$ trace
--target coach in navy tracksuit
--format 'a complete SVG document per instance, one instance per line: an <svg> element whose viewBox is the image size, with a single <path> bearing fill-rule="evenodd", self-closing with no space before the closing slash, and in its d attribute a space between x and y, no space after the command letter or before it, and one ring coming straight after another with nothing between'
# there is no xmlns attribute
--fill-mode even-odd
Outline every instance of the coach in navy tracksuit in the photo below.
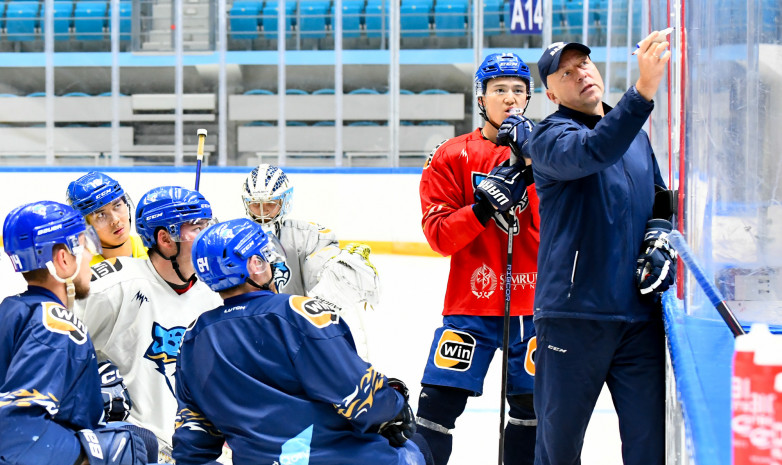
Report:
<svg viewBox="0 0 782 465"><path fill-rule="evenodd" d="M554 43L544 53L537 65L549 99L560 106L534 129L529 143L541 217L538 282L536 287L534 319L538 336L535 385L535 408L538 419L536 465L578 465L585 431L604 381L610 389L618 415L625 464L662 465L664 461L664 332L659 304L652 298L640 296L635 280L636 261L639 256L647 221L651 218L656 184L664 186L647 134L641 128L653 110L652 100L669 59L668 43L653 43L654 33L640 43L639 55L640 78L613 109L602 102L604 86L599 72L589 57L590 49L579 43Z"/></svg>

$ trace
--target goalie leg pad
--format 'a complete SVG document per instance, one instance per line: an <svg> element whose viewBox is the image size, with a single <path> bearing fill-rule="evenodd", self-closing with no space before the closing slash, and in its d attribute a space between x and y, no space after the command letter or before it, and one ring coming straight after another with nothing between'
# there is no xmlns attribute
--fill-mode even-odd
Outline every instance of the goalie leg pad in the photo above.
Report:
<svg viewBox="0 0 782 465"><path fill-rule="evenodd" d="M532 394L509 395L507 399L510 406L509 417L505 430L504 453L505 463L517 465L532 465L534 461L537 421L534 410Z"/></svg>
<svg viewBox="0 0 782 465"><path fill-rule="evenodd" d="M442 386L424 385L420 394L417 415L418 432L428 445L432 456L434 465L446 465L451 454L453 438L450 431L455 427L455 421L464 411L470 393L462 389Z"/></svg>

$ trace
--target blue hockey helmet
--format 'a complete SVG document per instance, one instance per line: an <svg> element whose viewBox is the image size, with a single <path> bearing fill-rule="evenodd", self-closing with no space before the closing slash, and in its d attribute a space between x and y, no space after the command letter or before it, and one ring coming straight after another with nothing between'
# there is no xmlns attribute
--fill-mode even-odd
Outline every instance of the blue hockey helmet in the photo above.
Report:
<svg viewBox="0 0 782 465"><path fill-rule="evenodd" d="M504 77L518 77L525 81L527 85L527 95L528 99L531 97L533 88L533 80L531 76L530 69L519 56L514 53L507 52L505 53L496 53L488 55L477 69L474 80L475 90L475 96L480 97L484 96L486 88L486 82L493 78Z"/></svg>
<svg viewBox="0 0 782 465"><path fill-rule="evenodd" d="M95 171L92 171L70 183L66 192L66 199L67 203L77 210L82 216L86 216L98 209L120 198L125 197L125 192L118 182L109 176Z"/></svg>
<svg viewBox="0 0 782 465"><path fill-rule="evenodd" d="M247 268L247 260L253 256L258 256L268 263L273 263L280 258L274 247L273 243L260 225L246 218L240 218L217 224L201 232L195 240L192 249L192 259L198 278L205 283L214 291L222 291L242 284L248 281L250 274Z"/></svg>
<svg viewBox="0 0 782 465"><path fill-rule="evenodd" d="M213 221L212 209L210 204L201 193L177 186L165 186L155 188L147 192L140 200L136 209L136 230L142 239L145 247L153 249L156 245L156 231L160 228L166 229L175 241L180 241L180 228L182 224L203 219Z"/></svg>
<svg viewBox="0 0 782 465"><path fill-rule="evenodd" d="M85 244L94 253L101 253L100 243L93 228L87 225L83 216L71 207L54 201L39 201L15 208L7 215L3 227L4 248L17 272L26 272L47 267L47 263L51 261L53 247L57 244L64 244L72 254L77 255L82 252L83 248L79 241L79 236L85 233Z"/></svg>

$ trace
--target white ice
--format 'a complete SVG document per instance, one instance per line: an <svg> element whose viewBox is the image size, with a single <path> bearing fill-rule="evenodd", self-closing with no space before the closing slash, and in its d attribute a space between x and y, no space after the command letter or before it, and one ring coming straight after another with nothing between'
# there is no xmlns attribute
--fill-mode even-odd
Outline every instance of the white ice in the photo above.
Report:
<svg viewBox="0 0 782 465"><path fill-rule="evenodd" d="M434 331L441 323L442 304L449 268L449 259L443 258L372 254L372 260L380 274L382 285L381 303L366 315L365 325L369 335L369 359L383 374L404 380L411 391L411 406L416 410L421 378ZM498 352L489 370L485 383L483 396L469 399L465 413L457 420L454 432L454 449L449 465L480 465L497 463L499 420L500 378L499 361L502 355ZM582 457L582 465L618 465L622 463L616 416L610 397L605 389L599 399L587 431ZM14 273L7 255L0 256L0 298L25 290L24 282L19 274Z"/></svg>

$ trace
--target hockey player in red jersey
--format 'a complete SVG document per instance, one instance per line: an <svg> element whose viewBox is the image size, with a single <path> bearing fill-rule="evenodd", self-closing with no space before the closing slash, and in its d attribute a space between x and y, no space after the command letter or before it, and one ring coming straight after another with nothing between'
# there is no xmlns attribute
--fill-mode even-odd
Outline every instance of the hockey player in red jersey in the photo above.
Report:
<svg viewBox="0 0 782 465"><path fill-rule="evenodd" d="M440 254L452 257L443 311L443 325L436 330L423 378L417 414L418 431L429 441L436 465L447 464L452 448L451 431L466 405L468 397L481 395L485 376L492 358L502 344L505 301L505 274L507 259L509 212L515 213L516 225L513 231L512 268L507 398L510 408L504 450L505 464L533 464L536 426L532 397L534 369L535 332L532 319L539 235L538 199L532 181L529 160L522 158L511 165L510 141L520 146L531 131L532 123L522 116L531 95L533 83L528 66L514 53L490 54L475 73L475 91L479 110L486 122L483 127L444 142L435 149L424 167L420 184L423 231L431 247Z"/></svg>

